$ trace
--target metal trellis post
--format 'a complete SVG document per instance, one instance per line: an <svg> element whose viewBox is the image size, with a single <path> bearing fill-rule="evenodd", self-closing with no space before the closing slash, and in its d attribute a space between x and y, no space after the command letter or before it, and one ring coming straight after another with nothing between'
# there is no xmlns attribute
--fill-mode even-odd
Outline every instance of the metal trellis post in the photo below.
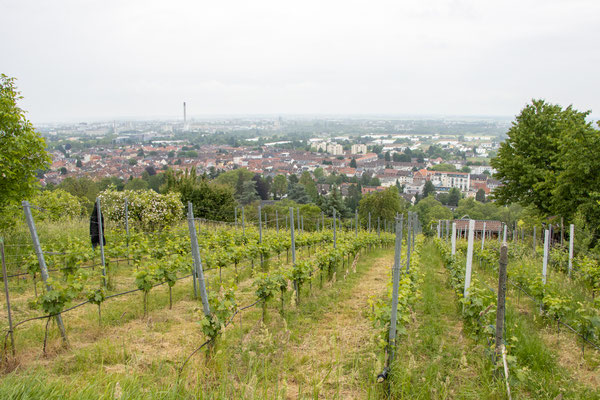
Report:
<svg viewBox="0 0 600 400"><path fill-rule="evenodd" d="M35 225L31 212L29 201L23 201L22 204L32 239L34 249L38 259L41 275L47 291L52 291L52 286L48 282L49 276L42 248L40 244ZM68 344L66 333L61 314L57 314L55 318L64 342Z"/></svg>
<svg viewBox="0 0 600 400"><path fill-rule="evenodd" d="M195 269L195 271L197 278L203 309L205 316L210 316L210 309L208 301L208 297L206 289L203 271L199 249L193 213L193 207L191 202L188 202L188 225L190 232L191 246Z"/></svg>

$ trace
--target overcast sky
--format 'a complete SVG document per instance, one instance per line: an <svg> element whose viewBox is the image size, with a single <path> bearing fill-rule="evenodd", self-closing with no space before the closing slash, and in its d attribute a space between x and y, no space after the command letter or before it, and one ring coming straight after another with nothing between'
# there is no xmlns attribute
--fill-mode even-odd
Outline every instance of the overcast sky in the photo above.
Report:
<svg viewBox="0 0 600 400"><path fill-rule="evenodd" d="M25 98L21 103L32 122L82 121L132 117L145 118L180 117L183 100L188 103L188 116L203 116L219 114L329 114L474 115L514 116L531 98L543 98L564 106L571 104L581 110L592 109L595 117L600 116L600 0L430 0L354 1L304 0L300 1L268 0L239 1L119 0L86 1L82 0L0 0L0 72L18 78L17 85Z"/></svg>

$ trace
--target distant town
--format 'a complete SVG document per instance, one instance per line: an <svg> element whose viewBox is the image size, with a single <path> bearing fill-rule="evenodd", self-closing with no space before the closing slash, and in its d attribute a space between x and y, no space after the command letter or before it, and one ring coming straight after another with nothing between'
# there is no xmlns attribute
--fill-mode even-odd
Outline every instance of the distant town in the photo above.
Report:
<svg viewBox="0 0 600 400"><path fill-rule="evenodd" d="M362 194L397 185L406 199L414 203L415 195L421 194L427 181L432 183L437 193L449 192L453 188L458 188L464 197L474 197L481 190L488 195L501 183L493 178L495 171L489 164L509 126L507 121L351 119L243 119L239 118L198 121L143 121L40 125L36 128L46 137L53 162L49 170L38 173L42 186L57 185L67 177L88 177L95 180L112 177L128 181L153 171L195 169L198 175L217 173L242 168L267 177L298 175L320 169L325 176L337 175L342 196L347 195L347 187L367 175L371 185L361 185ZM327 194L332 186L328 184L319 184L319 194Z"/></svg>

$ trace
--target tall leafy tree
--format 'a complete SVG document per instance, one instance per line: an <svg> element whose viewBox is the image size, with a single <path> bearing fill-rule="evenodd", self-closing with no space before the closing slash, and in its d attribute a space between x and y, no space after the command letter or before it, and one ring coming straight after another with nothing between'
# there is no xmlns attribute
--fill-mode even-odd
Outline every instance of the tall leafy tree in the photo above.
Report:
<svg viewBox="0 0 600 400"><path fill-rule="evenodd" d="M237 196L241 194L244 182L250 180L254 177L254 173L244 168L237 169L225 172L218 175L215 181L219 184L225 184L229 186L234 189Z"/></svg>
<svg viewBox="0 0 600 400"><path fill-rule="evenodd" d="M303 185L296 183L289 186L288 194L288 198L300 204L307 204L311 202L311 198L306 191Z"/></svg>
<svg viewBox="0 0 600 400"><path fill-rule="evenodd" d="M321 209L329 216L333 216L333 210L335 209L338 217L343 217L348 215L348 210L342 198L341 194L339 190L335 185L327 196L323 197L321 203Z"/></svg>
<svg viewBox="0 0 600 400"><path fill-rule="evenodd" d="M353 214L357 208L362 197L361 189L359 185L353 184L348 187L348 194L345 199L345 203L347 207Z"/></svg>
<svg viewBox="0 0 600 400"><path fill-rule="evenodd" d="M600 225L600 130L594 128L591 123L584 123L581 119L564 131L559 147L562 171L556 178L556 185L552 191L554 203L552 208L555 213L565 217L569 221L573 221L577 212L581 213L583 218L592 230L596 231Z"/></svg>
<svg viewBox="0 0 600 400"><path fill-rule="evenodd" d="M579 112L570 107L563 110L559 105L548 104L543 100L533 100L531 104L527 105L516 118L508 132L508 139L501 144L497 157L491 160L491 164L497 171L496 177L502 181L504 185L495 190L494 196L501 204L509 204L513 202L518 202L524 205L532 204L542 212L548 214L552 213L555 209L553 195L553 191L557 183L557 178L564 170L565 166L561 158L561 153L564 149L563 142L569 131L580 129L586 126L585 117L589 114Z"/></svg>
<svg viewBox="0 0 600 400"><path fill-rule="evenodd" d="M321 167L317 167L313 172L313 174L316 180L321 183L321 181L324 177L324 169Z"/></svg>
<svg viewBox="0 0 600 400"><path fill-rule="evenodd" d="M449 190L448 199L448 205L453 206L458 206L458 204L461 198L461 194L459 189L457 188L453 188Z"/></svg>
<svg viewBox="0 0 600 400"><path fill-rule="evenodd" d="M379 216L382 222L384 220L393 221L397 213L403 213L408 208L408 203L404 198L400 196L397 187L392 186L383 191L371 193L363 196L359 203L359 215L364 226L368 222L368 214L371 213L372 226Z"/></svg>
<svg viewBox="0 0 600 400"><path fill-rule="evenodd" d="M316 201L318 197L318 191L316 185L309 172L305 171L306 172L303 172L299 181L299 183L303 185L307 193L311 198L312 202Z"/></svg>
<svg viewBox="0 0 600 400"><path fill-rule="evenodd" d="M549 104L542 100L533 100L531 104L526 106L517 117L508 133L508 139L501 145L497 156L492 161L492 165L497 171L496 177L502 181L504 185L495 190L494 197L502 204L517 202L524 206L533 206L543 215L559 215L572 222L577 216L579 223L583 222L593 238L590 242L590 246L596 245L600 236L597 228L600 224L600 210L598 206L600 199L600 158L600 131L586 120L590 113L577 111L570 106L564 109L558 105Z"/></svg>
<svg viewBox="0 0 600 400"><path fill-rule="evenodd" d="M482 202L482 203L486 201L486 197L484 189L479 189L476 193L475 200L476 198L476 201Z"/></svg>
<svg viewBox="0 0 600 400"><path fill-rule="evenodd" d="M422 227L425 232L431 233L430 228L431 223L440 219L453 219L453 213L446 207L445 207L437 200L433 196L429 196L417 202L415 209L418 214Z"/></svg>
<svg viewBox="0 0 600 400"><path fill-rule="evenodd" d="M149 187L148 182L140 178L133 178L135 179L131 180L125 184L124 189L125 190L134 190L132 191L139 190L147 190Z"/></svg>
<svg viewBox="0 0 600 400"><path fill-rule="evenodd" d="M250 180L243 183L241 195L238 196L238 200L242 205L247 205L255 201L261 199L256 189L256 183L254 180Z"/></svg>
<svg viewBox="0 0 600 400"><path fill-rule="evenodd" d="M287 191L288 183L287 185L287 180L285 176L280 174L280 175L275 176L271 189L274 199L277 199L284 195Z"/></svg>
<svg viewBox="0 0 600 400"><path fill-rule="evenodd" d="M25 112L17 106L17 101L22 98L16 88L14 79L1 73L0 78L0 209L0 228L8 227L13 219L5 217L11 207L17 206L22 200L30 198L35 194L39 187L35 171L47 169L51 159L45 149L45 141L34 129L32 124L25 117Z"/></svg>
<svg viewBox="0 0 600 400"><path fill-rule="evenodd" d="M270 186L267 180L264 178L259 174L255 174L253 178L251 179L255 182L256 186L256 190L258 194L262 200L267 200L271 197L269 196L270 190Z"/></svg>
<svg viewBox="0 0 600 400"><path fill-rule="evenodd" d="M57 187L64 190L77 197L86 198L90 203L94 203L95 200L99 192L99 187L97 183L87 177L73 178L75 177L66 177Z"/></svg>
<svg viewBox="0 0 600 400"><path fill-rule="evenodd" d="M236 203L233 190L229 185L210 182L203 178L198 178L194 169L190 170L180 171L167 170L165 174L165 184L159 189L164 193L175 191L180 193L183 206L187 207L188 202L192 202L194 210L195 217L205 218L213 220L224 220L229 221L233 220L234 210Z"/></svg>
<svg viewBox="0 0 600 400"><path fill-rule="evenodd" d="M103 191L110 187L112 185L114 186L116 190L121 191L124 189L124 183L122 179L115 177L106 177L101 179L101 180L97 182L98 189L99 191Z"/></svg>
<svg viewBox="0 0 600 400"><path fill-rule="evenodd" d="M429 196L431 194L435 195L436 192L433 184L431 181L427 180L425 184L422 192L423 198L425 198Z"/></svg>

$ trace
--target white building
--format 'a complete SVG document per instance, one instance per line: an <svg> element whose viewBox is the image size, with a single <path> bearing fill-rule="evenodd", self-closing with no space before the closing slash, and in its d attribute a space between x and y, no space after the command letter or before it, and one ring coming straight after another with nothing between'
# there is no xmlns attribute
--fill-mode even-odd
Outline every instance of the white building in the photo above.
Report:
<svg viewBox="0 0 600 400"><path fill-rule="evenodd" d="M342 145L335 143L327 143L327 153L334 155L342 155L344 154L343 147Z"/></svg>
<svg viewBox="0 0 600 400"><path fill-rule="evenodd" d="M479 174L479 175L484 173L484 171L488 171L491 175L495 174L497 172L493 167L489 166L470 166L469 168L471 169L471 173L475 174Z"/></svg>
<svg viewBox="0 0 600 400"><path fill-rule="evenodd" d="M469 190L470 184L470 174L468 173L456 172L428 171L429 179L436 187L453 188L457 188L465 192Z"/></svg>
<svg viewBox="0 0 600 400"><path fill-rule="evenodd" d="M351 147L351 154L367 154L367 146L364 144L353 144Z"/></svg>
<svg viewBox="0 0 600 400"><path fill-rule="evenodd" d="M312 144L312 147L316 148L317 151L322 150L320 151L326 152L328 143L326 142L316 142Z"/></svg>

